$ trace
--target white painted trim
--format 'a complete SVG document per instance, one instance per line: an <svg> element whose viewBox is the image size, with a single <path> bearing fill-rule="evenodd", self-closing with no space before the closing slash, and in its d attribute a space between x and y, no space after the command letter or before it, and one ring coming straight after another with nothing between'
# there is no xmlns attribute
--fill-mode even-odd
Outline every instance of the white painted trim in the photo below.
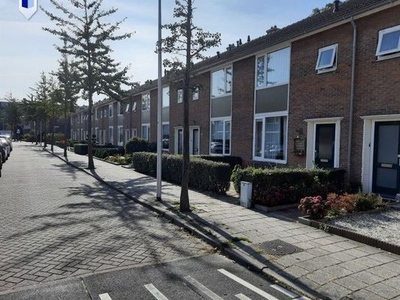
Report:
<svg viewBox="0 0 400 300"><path fill-rule="evenodd" d="M376 51L376 56L378 56L378 57L390 54L393 54L400 51L400 36L397 43L397 47L389 50L384 51L380 51L382 44L383 37L387 34L389 34L395 32L399 32L400 30L400 25L398 25L393 27L384 29L379 31L378 36L378 43Z"/></svg>
<svg viewBox="0 0 400 300"><path fill-rule="evenodd" d="M337 168L340 166L340 148L341 126L341 121L344 117L333 117L329 118L322 118L308 119L304 120L307 124L307 139L306 162L306 168L311 169L315 167L315 152L316 126L322 124L335 124L335 140L334 167Z"/></svg>

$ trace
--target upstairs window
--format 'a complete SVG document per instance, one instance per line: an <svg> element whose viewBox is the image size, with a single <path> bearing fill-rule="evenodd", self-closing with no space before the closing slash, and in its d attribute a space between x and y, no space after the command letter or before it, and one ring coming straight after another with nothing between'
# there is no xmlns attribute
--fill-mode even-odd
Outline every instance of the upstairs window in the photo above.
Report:
<svg viewBox="0 0 400 300"><path fill-rule="evenodd" d="M377 44L376 56L380 57L391 54L399 53L400 51L400 25L397 26L389 28L379 31L378 46Z"/></svg>
<svg viewBox="0 0 400 300"><path fill-rule="evenodd" d="M211 87L212 85L211 93L211 97L219 97L227 95L225 94L230 94L232 90L232 69L233 68L230 67L222 69L212 72L211 81Z"/></svg>
<svg viewBox="0 0 400 300"><path fill-rule="evenodd" d="M169 107L170 104L169 87L164 87L162 90L162 107Z"/></svg>
<svg viewBox="0 0 400 300"><path fill-rule="evenodd" d="M320 48L318 52L318 57L316 65L316 70L319 74L320 73L337 70L336 69L337 63L337 53L338 45L336 44L334 45L329 46L322 48Z"/></svg>
<svg viewBox="0 0 400 300"><path fill-rule="evenodd" d="M150 110L150 93L147 93L142 95L142 111L146 111Z"/></svg>
<svg viewBox="0 0 400 300"><path fill-rule="evenodd" d="M113 108L112 104L110 105L109 106L109 117L112 117L113 115Z"/></svg>
<svg viewBox="0 0 400 300"><path fill-rule="evenodd" d="M198 100L199 98L199 88L197 87L193 89L192 94L192 100Z"/></svg>
<svg viewBox="0 0 400 300"><path fill-rule="evenodd" d="M290 60L290 47L287 47L274 52L271 52L266 55L258 56L256 62L256 88L267 88L285 84L288 84L289 80Z"/></svg>
<svg viewBox="0 0 400 300"><path fill-rule="evenodd" d="M183 89L178 89L177 92L177 103L182 103L183 101Z"/></svg>

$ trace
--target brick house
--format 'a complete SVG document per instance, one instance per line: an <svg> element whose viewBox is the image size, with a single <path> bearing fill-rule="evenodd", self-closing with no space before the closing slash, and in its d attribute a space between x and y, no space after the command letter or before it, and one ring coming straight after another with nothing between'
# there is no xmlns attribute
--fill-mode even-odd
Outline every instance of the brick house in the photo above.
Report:
<svg viewBox="0 0 400 300"><path fill-rule="evenodd" d="M349 180L360 182L366 192L376 192L392 198L400 191L399 161L400 142L400 81L400 0L348 0L332 11L326 11L312 16L281 29L274 27L264 36L228 47L226 51L196 64L193 70L193 80L198 89L192 93L189 105L190 139L190 151L192 155L203 154L240 156L246 164L335 168L346 168ZM157 107L157 81L149 82L132 91L126 112L116 126L121 126L126 131L124 142L136 134L152 142L156 141ZM163 99L163 147L171 153L181 153L183 120L182 90L178 82L169 83L164 77Z"/></svg>

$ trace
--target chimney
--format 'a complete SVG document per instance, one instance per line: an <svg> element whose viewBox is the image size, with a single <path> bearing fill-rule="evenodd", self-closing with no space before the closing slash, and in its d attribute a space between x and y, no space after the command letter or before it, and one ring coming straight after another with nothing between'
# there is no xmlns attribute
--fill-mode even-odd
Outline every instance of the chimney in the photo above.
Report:
<svg viewBox="0 0 400 300"><path fill-rule="evenodd" d="M338 12L339 10L339 8L340 0L335 0L334 3L334 8L333 12Z"/></svg>
<svg viewBox="0 0 400 300"><path fill-rule="evenodd" d="M271 34L276 32L280 30L280 28L278 28L275 24L274 26L270 26L272 27L266 31L267 34Z"/></svg>
<svg viewBox="0 0 400 300"><path fill-rule="evenodd" d="M248 35L247 40L247 42L250 42L251 40L250 35Z"/></svg>

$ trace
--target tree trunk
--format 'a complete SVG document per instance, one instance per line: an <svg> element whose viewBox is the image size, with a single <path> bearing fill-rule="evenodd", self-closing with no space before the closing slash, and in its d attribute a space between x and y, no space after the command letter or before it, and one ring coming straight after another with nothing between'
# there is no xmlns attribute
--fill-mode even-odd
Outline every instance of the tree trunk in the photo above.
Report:
<svg viewBox="0 0 400 300"><path fill-rule="evenodd" d="M95 169L94 164L93 154L92 136L92 114L93 100L93 96L91 91L89 91L89 97L88 116L88 162L88 169L92 170Z"/></svg>
<svg viewBox="0 0 400 300"><path fill-rule="evenodd" d="M186 212L190 211L190 207L188 191L189 181L190 164L189 147L189 95L192 93L189 93L190 86L191 58L191 30L192 8L192 1L188 0L188 10L186 28L187 37L186 56L186 66L185 75L184 90L183 105L184 115L183 138L183 155L182 178L181 188L180 203L180 212Z"/></svg>

